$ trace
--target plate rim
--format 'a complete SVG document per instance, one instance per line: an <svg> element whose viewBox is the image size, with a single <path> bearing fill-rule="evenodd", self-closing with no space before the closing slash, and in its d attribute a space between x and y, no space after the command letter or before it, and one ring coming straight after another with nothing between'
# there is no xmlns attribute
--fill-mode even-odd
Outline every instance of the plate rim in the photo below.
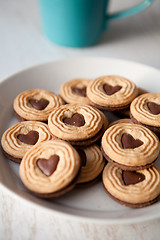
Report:
<svg viewBox="0 0 160 240"><path fill-rule="evenodd" d="M133 64L141 67L145 67L150 68L150 69L155 71L160 72L160 69L157 68L149 65L147 65L143 63L138 62L125 59L119 58L109 57L91 56L87 56L83 57L66 57L58 59L52 60L41 62L42 63L32 65L25 68L25 67L8 75L1 79L0 80L0 87L2 83L17 75L32 69L46 65L53 63L65 61L70 61L68 60L74 61L86 59L90 59L95 60L97 59L102 60L113 61L117 61L129 64Z"/></svg>
<svg viewBox="0 0 160 240"><path fill-rule="evenodd" d="M17 194L12 190L6 187L0 183L0 190L4 191L5 192L12 197L12 198L17 199L20 201L24 201L25 203L31 205L33 208L33 206L39 210L42 211L42 210L46 212L47 210L47 213L53 215L54 212L54 216L61 216L68 220L74 220L80 222L84 222L92 224L107 225L114 225L118 224L125 225L137 223L145 222L158 219L160 216L159 216L156 214L148 215L142 218L143 217L132 217L134 218L128 217L123 218L125 219L120 218L116 219L115 218L113 219L95 218L87 216L80 216L69 213L62 212L55 209L52 209L46 206L38 204L35 202L29 199L24 198L21 196Z"/></svg>

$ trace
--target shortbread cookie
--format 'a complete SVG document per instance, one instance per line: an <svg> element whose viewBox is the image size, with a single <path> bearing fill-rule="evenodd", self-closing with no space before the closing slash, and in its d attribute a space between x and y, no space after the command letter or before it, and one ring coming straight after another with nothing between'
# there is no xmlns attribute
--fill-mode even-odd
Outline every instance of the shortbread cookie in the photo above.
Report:
<svg viewBox="0 0 160 240"><path fill-rule="evenodd" d="M4 132L4 133L1 140L1 144L5 155L11 160L15 162L20 163L24 155L32 146L41 142L47 141L52 139L53 138L50 133L48 129L48 125L44 123L37 121L25 121L16 124L12 126Z"/></svg>
<svg viewBox="0 0 160 240"><path fill-rule="evenodd" d="M86 95L86 89L90 81L89 79L79 78L78 78L70 81L66 82L61 86L60 90L60 94L62 98L63 98L66 103L76 103L85 104L89 104L89 101Z"/></svg>
<svg viewBox="0 0 160 240"><path fill-rule="evenodd" d="M126 109L134 98L138 95L138 90L135 84L129 80L123 77L117 76L102 76L90 82L90 83L87 88L87 95L89 99L91 104L97 108L109 111L116 111L122 109Z"/></svg>
<svg viewBox="0 0 160 240"><path fill-rule="evenodd" d="M49 114L52 112L55 107L61 106L64 102L62 98L52 92L46 90L40 89L30 89L32 90L27 90L21 93L15 98L13 106L15 113L16 116L19 121L29 120L36 121L42 121L46 122L48 119Z"/></svg>
<svg viewBox="0 0 160 240"><path fill-rule="evenodd" d="M57 108L49 115L48 122L49 129L52 134L56 137L70 142L73 145L82 146L86 146L90 145L100 138L103 132L103 121L101 113L91 106L87 105L77 104L67 104Z"/></svg>
<svg viewBox="0 0 160 240"><path fill-rule="evenodd" d="M79 177L78 176L77 186L87 186L92 184L96 182L99 178L99 176L100 176L105 164L105 159L104 161L103 156L98 146L96 145L92 145L92 146L81 148L76 149L80 155L82 167L81 170Z"/></svg>
<svg viewBox="0 0 160 240"><path fill-rule="evenodd" d="M144 207L152 204L158 200L158 196L160 195L160 174L157 168L153 166L147 169L140 170L136 171L125 171L110 163L108 163L104 169L102 179L103 177L103 184L105 189L112 199L113 199L119 203L130 207L137 208Z"/></svg>
<svg viewBox="0 0 160 240"><path fill-rule="evenodd" d="M130 107L130 116L133 122L136 123L141 124L145 126L156 133L159 137L160 135L160 93L148 93L141 95L135 99L132 103Z"/></svg>
<svg viewBox="0 0 160 240"><path fill-rule="evenodd" d="M30 191L34 192L37 196L47 198L58 197L64 194L69 191L75 186L76 182L79 172L81 164L79 155L75 149L68 143L64 141L60 140L52 140L38 144L28 151L24 156L21 162L20 167L20 176L23 183Z"/></svg>
<svg viewBox="0 0 160 240"><path fill-rule="evenodd" d="M156 135L146 127L137 124L129 123L117 123L106 130L102 138L102 151L106 159L110 162L112 162L119 167L125 170L134 170L143 169L149 167L154 163L157 158L159 154L159 141Z"/></svg>

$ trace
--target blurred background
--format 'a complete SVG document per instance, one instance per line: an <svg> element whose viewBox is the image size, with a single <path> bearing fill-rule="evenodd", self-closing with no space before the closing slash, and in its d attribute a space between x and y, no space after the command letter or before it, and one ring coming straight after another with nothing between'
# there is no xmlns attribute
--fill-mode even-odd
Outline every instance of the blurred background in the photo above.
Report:
<svg viewBox="0 0 160 240"><path fill-rule="evenodd" d="M124 59L143 63L160 69L160 0L155 0L154 3L148 8L142 12L126 19L114 20L110 22L108 31L105 33L97 44L93 46L84 48L70 48L57 46L51 42L44 36L42 31L39 7L38 0L0 0L0 79L4 78L13 73L30 66L44 62L68 57L89 56L100 56ZM142 1L138 0L111 0L108 11L113 12L130 7Z"/></svg>

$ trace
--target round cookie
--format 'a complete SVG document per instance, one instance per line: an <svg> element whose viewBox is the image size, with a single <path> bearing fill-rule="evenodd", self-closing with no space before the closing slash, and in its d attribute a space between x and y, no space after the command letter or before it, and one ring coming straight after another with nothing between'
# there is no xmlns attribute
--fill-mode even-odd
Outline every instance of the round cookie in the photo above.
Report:
<svg viewBox="0 0 160 240"><path fill-rule="evenodd" d="M89 79L82 78L78 78L70 81L66 82L61 86L60 90L60 94L62 98L63 98L66 103L76 103L85 104L89 104L89 101L86 95L86 89L90 81Z"/></svg>
<svg viewBox="0 0 160 240"><path fill-rule="evenodd" d="M77 104L67 104L57 108L49 115L48 122L49 129L52 134L56 137L70 142L72 145L79 146L86 146L90 145L99 139L103 133L103 123L104 121L101 113L91 106L87 105Z"/></svg>
<svg viewBox="0 0 160 240"><path fill-rule="evenodd" d="M15 98L13 106L14 110L16 116L19 121L29 120L34 121L42 121L47 122L49 114L53 111L53 109L64 104L64 102L62 98L52 92L46 90L40 89L30 89L32 90L27 90L21 93Z"/></svg>
<svg viewBox="0 0 160 240"><path fill-rule="evenodd" d="M92 105L100 109L108 111L117 111L123 109L127 109L129 105L132 101L138 94L138 90L135 84L129 80L123 77L117 76L102 76L90 82L90 83L87 88L87 95L90 101L91 105Z"/></svg>
<svg viewBox="0 0 160 240"><path fill-rule="evenodd" d="M154 132L159 136L160 136L160 93L148 93L144 94L139 96L140 97L135 98L130 107L130 116L133 122L136 123L141 124L145 126Z"/></svg>
<svg viewBox="0 0 160 240"><path fill-rule="evenodd" d="M102 178L103 180L103 185L110 197L119 203L125 205L129 207L136 208L144 207L152 204L158 200L158 196L160 195L160 174L157 168L153 166L149 168L141 170L135 171L125 171L119 168L113 164L112 163L108 163L104 169Z"/></svg>
<svg viewBox="0 0 160 240"><path fill-rule="evenodd" d="M23 121L25 122L20 122L12 126L3 133L1 140L1 145L5 155L11 160L15 162L20 163L24 155L32 146L45 141L50 140L53 138L50 133L48 129L48 125L42 122L36 121Z"/></svg>
<svg viewBox="0 0 160 240"><path fill-rule="evenodd" d="M159 154L159 141L156 135L151 131L143 126L137 124L129 123L117 123L106 130L102 138L101 148L104 156L108 161L113 163L124 170L128 170L132 171L149 167L153 165Z"/></svg>
<svg viewBox="0 0 160 240"><path fill-rule="evenodd" d="M80 159L79 155L75 149L68 143L64 141L60 140L49 140L51 141L44 142L36 145L25 154L20 164L20 176L23 183L30 191L34 193L38 196L43 198L47 198L58 197L64 194L74 188L80 169L81 164L80 163Z"/></svg>
<svg viewBox="0 0 160 240"><path fill-rule="evenodd" d="M96 182L100 177L100 176L105 164L105 159L104 161L103 156L98 146L96 145L92 145L92 146L81 148L76 149L80 156L82 165L80 174L77 181L77 185L78 187L89 186Z"/></svg>

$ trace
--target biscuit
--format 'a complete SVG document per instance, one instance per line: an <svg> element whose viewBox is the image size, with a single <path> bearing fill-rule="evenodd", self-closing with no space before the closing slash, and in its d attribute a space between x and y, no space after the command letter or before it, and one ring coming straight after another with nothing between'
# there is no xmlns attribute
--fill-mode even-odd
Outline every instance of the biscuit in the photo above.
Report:
<svg viewBox="0 0 160 240"><path fill-rule="evenodd" d="M86 146L91 145L91 144L99 139L103 133L103 123L104 121L101 113L91 106L87 105L79 104L67 104L57 108L49 115L48 122L49 129L53 136L54 136L60 139L68 141L73 145L80 146Z"/></svg>
<svg viewBox="0 0 160 240"><path fill-rule="evenodd" d="M34 121L42 121L46 122L48 119L49 114L58 106L63 105L64 103L63 99L59 96L49 91L41 89L30 89L32 90L27 90L21 93L16 97L14 101L13 106L15 113L16 116L19 121L29 120Z"/></svg>
<svg viewBox="0 0 160 240"><path fill-rule="evenodd" d="M85 104L89 104L89 101L86 95L86 89L90 81L89 79L79 78L78 78L70 81L66 82L61 86L60 90L60 94L62 98L63 98L66 103L76 103Z"/></svg>
<svg viewBox="0 0 160 240"><path fill-rule="evenodd" d="M64 141L60 140L51 140L46 142L40 143L31 148L24 156L20 164L20 176L23 183L26 187L28 189L32 192L38 197L47 198L58 197L64 194L70 190L75 187L76 182L81 166L79 154L77 152L70 144Z"/></svg>
<svg viewBox="0 0 160 240"><path fill-rule="evenodd" d="M135 171L125 171L111 163L108 163L104 169L102 177L103 181L103 185L106 191L112 199L113 199L119 203L133 208L138 208L147 206L152 204L158 200L158 196L160 195L160 174L158 170L155 166L146 169Z"/></svg>
<svg viewBox="0 0 160 240"><path fill-rule="evenodd" d="M135 84L129 80L123 77L117 76L102 76L90 82L90 83L87 88L87 95L90 101L91 105L92 105L100 109L108 111L117 111L123 109L127 109L132 100L138 95L138 90Z"/></svg>
<svg viewBox="0 0 160 240"><path fill-rule="evenodd" d="M82 165L81 169L80 174L77 181L77 186L89 186L97 181L99 177L100 176L105 164L105 159L104 161L103 156L98 146L96 145L92 145L92 146L81 148L76 149L78 152L80 156Z"/></svg>
<svg viewBox="0 0 160 240"><path fill-rule="evenodd" d="M132 171L149 167L155 162L159 154L159 141L157 136L151 131L143 126L137 124L129 123L117 123L106 130L102 138L102 143L101 148L104 156L108 161L113 163L124 170L130 170Z"/></svg>
<svg viewBox="0 0 160 240"><path fill-rule="evenodd" d="M12 126L3 133L1 141L1 145L5 155L11 160L15 162L20 163L25 153L34 145L45 141L50 140L53 138L50 133L48 129L48 125L42 122L36 121L23 121L25 122L20 122Z"/></svg>
<svg viewBox="0 0 160 240"><path fill-rule="evenodd" d="M148 128L154 132L159 136L160 136L160 93L148 93L144 94L139 96L140 97L135 98L130 107L130 116L133 122L136 123L141 124Z"/></svg>

